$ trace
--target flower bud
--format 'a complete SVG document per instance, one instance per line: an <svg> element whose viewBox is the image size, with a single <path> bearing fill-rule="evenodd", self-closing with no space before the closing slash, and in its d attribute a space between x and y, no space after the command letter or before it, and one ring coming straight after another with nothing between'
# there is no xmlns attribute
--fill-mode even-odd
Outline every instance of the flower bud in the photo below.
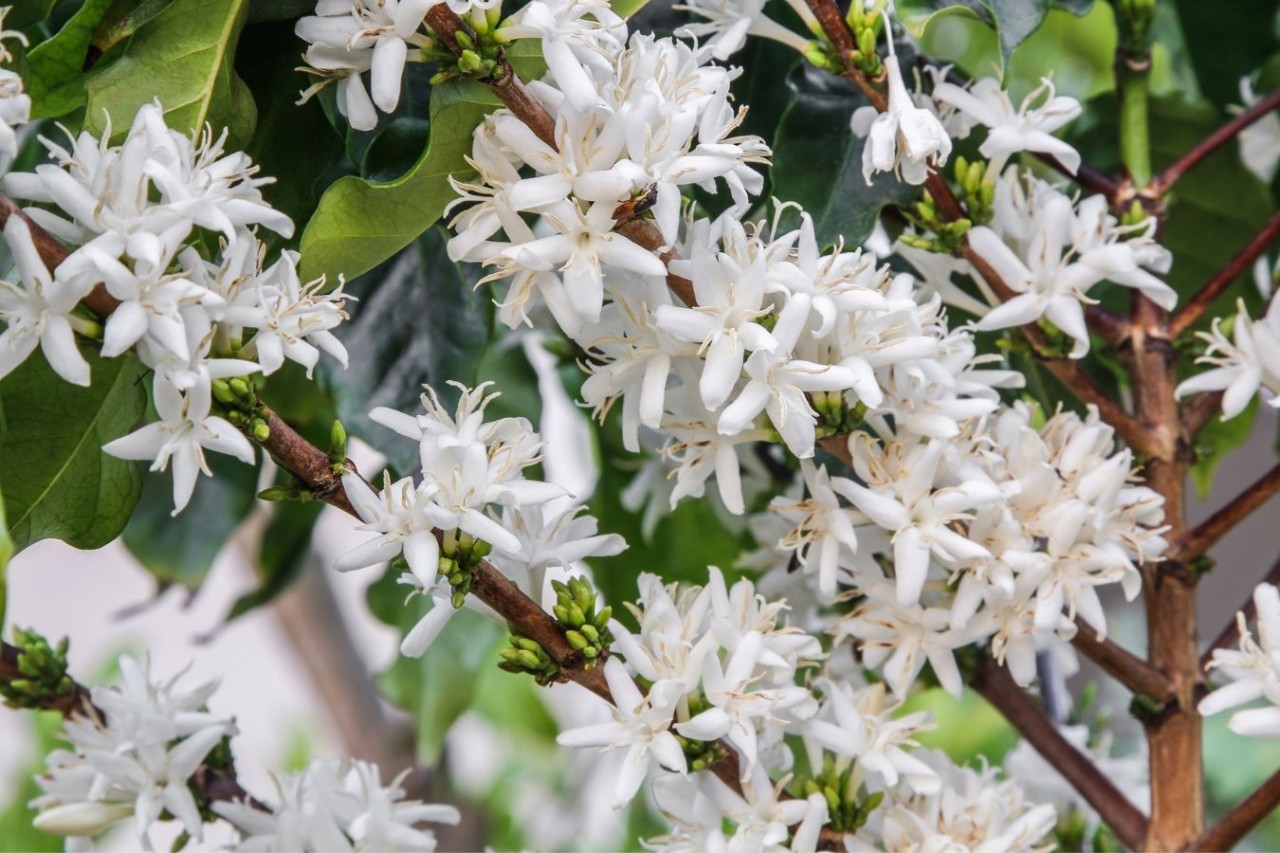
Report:
<svg viewBox="0 0 1280 853"><path fill-rule="evenodd" d="M43 811L34 818L33 824L36 829L59 836L86 837L97 835L116 823L129 817L135 812L132 804L93 802L77 802L52 807Z"/></svg>

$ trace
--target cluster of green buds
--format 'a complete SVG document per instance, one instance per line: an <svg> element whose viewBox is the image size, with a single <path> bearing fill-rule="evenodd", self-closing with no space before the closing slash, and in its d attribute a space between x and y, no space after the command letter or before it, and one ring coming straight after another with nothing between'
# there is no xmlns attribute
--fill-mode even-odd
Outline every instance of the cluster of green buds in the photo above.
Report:
<svg viewBox="0 0 1280 853"><path fill-rule="evenodd" d="M461 608L470 590L476 568L492 551L492 544L455 529L444 533L439 561L439 574L445 578L452 589L451 602L454 608Z"/></svg>
<svg viewBox="0 0 1280 853"><path fill-rule="evenodd" d="M21 677L0 680L0 693L7 706L14 708L54 708L57 699L73 695L76 691L76 685L68 673L67 653L69 646L68 638L63 638L54 649L42 635L32 631L27 631L14 627L13 632L13 644L17 649L15 665Z"/></svg>
<svg viewBox="0 0 1280 853"><path fill-rule="evenodd" d="M558 626L564 630L566 639L572 647L583 655L585 668L590 668L603 658L613 638L607 626L612 613L610 605L596 611L597 596L589 581L581 577L572 577L567 582L551 581L557 597L553 612Z"/></svg>
<svg viewBox="0 0 1280 853"><path fill-rule="evenodd" d="M212 396L225 409L226 420L261 443L270 439L270 430L253 379L249 377L232 377L212 380Z"/></svg>
<svg viewBox="0 0 1280 853"><path fill-rule="evenodd" d="M539 686L545 686L557 680L560 670L558 665L536 641L514 632L510 635L510 645L499 652L502 659L498 665L503 670L515 673L526 673L533 675Z"/></svg>
<svg viewBox="0 0 1280 853"><path fill-rule="evenodd" d="M501 7L486 9L476 8L462 18L470 30L460 29L453 34L461 53L456 56L437 41L423 51L424 59L441 61L441 68L429 79L432 85L461 77L494 78L505 63L504 42L499 35L498 26L501 19Z"/></svg>
<svg viewBox="0 0 1280 853"><path fill-rule="evenodd" d="M902 234L899 239L906 245L932 252L950 254L961 247L973 223L968 217L950 221L942 216L932 195L926 190L922 199L910 208L904 208L903 212L920 233L916 234Z"/></svg>
<svg viewBox="0 0 1280 853"><path fill-rule="evenodd" d="M810 394L812 403L819 416L816 428L816 437L821 439L856 430L862 423L868 407L860 401L851 406L846 401L842 391L822 391Z"/></svg>
<svg viewBox="0 0 1280 853"><path fill-rule="evenodd" d="M838 764L832 756L827 755L821 773L801 781L799 795L806 797L819 793L827 803L829 814L829 827L840 833L853 833L863 826L870 814L882 803L884 792L875 792L859 800L858 794L861 787L860 774L854 774L856 764L846 759Z"/></svg>
<svg viewBox="0 0 1280 853"><path fill-rule="evenodd" d="M727 757L727 751L719 741L707 741L688 738L672 731L685 756L690 772L705 770ZM689 720L711 708L711 704L700 694L686 698Z"/></svg>
<svg viewBox="0 0 1280 853"><path fill-rule="evenodd" d="M1042 317L1037 320L1036 325L1044 332L1044 341L1037 351L1037 357L1047 359L1062 359L1069 358L1075 342L1058 327L1046 318Z"/></svg>
<svg viewBox="0 0 1280 853"><path fill-rule="evenodd" d="M810 30L817 38L804 53L805 59L815 66L830 73L840 75L848 65L871 79L879 78L883 72L883 65L876 47L884 26L883 3L879 0L868 4L863 0L852 0L846 19L855 47L848 55L842 57L816 21L810 24Z"/></svg>
<svg viewBox="0 0 1280 853"><path fill-rule="evenodd" d="M988 178L988 163L982 160L968 161L964 156L957 156L953 162L953 174L970 221L975 224L987 224L993 217L996 188L995 181Z"/></svg>

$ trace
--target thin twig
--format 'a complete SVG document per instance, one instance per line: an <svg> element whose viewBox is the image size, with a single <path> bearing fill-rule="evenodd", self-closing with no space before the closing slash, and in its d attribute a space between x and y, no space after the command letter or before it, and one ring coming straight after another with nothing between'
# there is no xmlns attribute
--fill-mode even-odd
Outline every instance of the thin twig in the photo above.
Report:
<svg viewBox="0 0 1280 853"><path fill-rule="evenodd" d="M1173 696L1172 683L1168 676L1154 667L1145 660L1138 657L1109 638L1099 639L1097 630L1081 619L1076 619L1077 632L1072 640L1073 645L1090 660L1134 693L1149 696L1159 704L1169 701Z"/></svg>
<svg viewBox="0 0 1280 853"><path fill-rule="evenodd" d="M1187 846L1187 850L1214 851L1229 850L1280 805L1280 771L1277 771L1251 794L1202 835Z"/></svg>
<svg viewBox="0 0 1280 853"><path fill-rule="evenodd" d="M1068 741L1042 708L1016 684L1008 670L988 659L982 665L973 683L974 688L1012 724L1025 740L1079 792L1125 845L1131 849L1140 849L1147 830L1147 819L1091 760Z"/></svg>
<svg viewBox="0 0 1280 853"><path fill-rule="evenodd" d="M1224 507L1187 533L1178 545L1171 558L1186 563L1202 555L1218 542L1246 517L1259 508L1280 491L1280 464L1277 464Z"/></svg>
<svg viewBox="0 0 1280 853"><path fill-rule="evenodd" d="M1246 622L1251 621L1256 617L1256 606L1251 591L1250 595L1237 612L1233 612L1222 630L1209 646L1205 649L1201 656L1201 668L1206 669L1213 659L1215 650L1223 649L1236 644L1240 638L1238 613L1243 614ZM1280 584L1280 557L1278 557L1266 575L1257 585L1268 584Z"/></svg>
<svg viewBox="0 0 1280 853"><path fill-rule="evenodd" d="M1280 236L1280 213L1276 213L1261 230L1257 233L1181 308L1170 319L1170 335L1176 338L1186 331L1209 309L1213 302L1271 246Z"/></svg>
<svg viewBox="0 0 1280 853"><path fill-rule="evenodd" d="M1220 411L1224 394L1223 390L1196 394L1180 407L1180 417L1185 431L1188 436L1194 438L1209 422Z"/></svg>
<svg viewBox="0 0 1280 853"><path fill-rule="evenodd" d="M1226 123L1195 146L1154 178L1147 191L1158 197L1164 195L1183 175L1225 144L1229 142L1242 131L1274 110L1280 107L1280 89L1277 89Z"/></svg>

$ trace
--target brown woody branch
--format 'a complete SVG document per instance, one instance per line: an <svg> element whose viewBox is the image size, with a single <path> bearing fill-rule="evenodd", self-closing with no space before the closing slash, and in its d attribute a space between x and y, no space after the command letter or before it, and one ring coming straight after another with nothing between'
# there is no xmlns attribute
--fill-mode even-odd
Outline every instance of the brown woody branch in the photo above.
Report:
<svg viewBox="0 0 1280 853"><path fill-rule="evenodd" d="M1277 464L1224 507L1202 523L1187 533L1178 545L1171 558L1186 563L1202 555L1218 542L1246 517L1263 505L1280 490L1280 464Z"/></svg>
<svg viewBox="0 0 1280 853"><path fill-rule="evenodd" d="M1280 89L1277 89L1212 133L1155 177L1147 191L1156 197L1163 196L1182 176L1235 137L1242 131L1280 106Z"/></svg>
<svg viewBox="0 0 1280 853"><path fill-rule="evenodd" d="M1174 314L1170 321L1170 335L1176 338L1189 329L1210 307L1214 301L1280 237L1280 213L1276 213L1266 225L1245 244L1205 285L1196 295Z"/></svg>
<svg viewBox="0 0 1280 853"><path fill-rule="evenodd" d="M1099 639L1095 628L1077 617L1077 632L1072 640L1073 645L1084 655L1134 693L1149 696L1161 705L1172 698L1172 683L1168 676L1109 638Z"/></svg>
<svg viewBox="0 0 1280 853"><path fill-rule="evenodd" d="M1066 739L1044 711L1014 680L1004 667L988 659L981 666L973 683L974 688L1010 722L1013 726L1084 798L1123 843L1131 849L1140 849L1147 830L1147 819L1093 762Z"/></svg>
<svg viewBox="0 0 1280 853"><path fill-rule="evenodd" d="M1214 640L1204 651L1200 659L1201 669L1206 669L1212 661L1215 651L1235 645L1240 640L1239 621L1233 612L1223 629ZM1280 584L1280 558L1277 559L1259 584ZM1237 612L1244 615L1246 622L1254 620L1256 616L1256 606L1251 592L1249 597Z"/></svg>
<svg viewBox="0 0 1280 853"><path fill-rule="evenodd" d="M1229 850L1280 805L1280 770L1270 777L1265 782L1212 827L1190 844L1186 849L1208 851Z"/></svg>

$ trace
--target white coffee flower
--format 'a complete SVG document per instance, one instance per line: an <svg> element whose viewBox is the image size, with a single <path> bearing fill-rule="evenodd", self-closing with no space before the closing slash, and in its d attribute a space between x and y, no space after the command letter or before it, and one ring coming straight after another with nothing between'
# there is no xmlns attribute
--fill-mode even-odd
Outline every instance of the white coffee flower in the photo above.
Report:
<svg viewBox="0 0 1280 853"><path fill-rule="evenodd" d="M1210 332L1198 333L1208 344L1207 352L1196 361L1213 365L1212 369L1181 382L1175 392L1180 397L1199 392L1222 391L1222 419L1230 419L1241 413L1263 387L1273 395L1267 402L1272 407L1280 407L1280 358L1280 300L1272 300L1264 317L1256 321L1251 318L1240 299L1235 317L1231 319L1232 339L1228 338L1222 327L1223 318L1215 318Z"/></svg>
<svg viewBox="0 0 1280 853"><path fill-rule="evenodd" d="M1280 589L1270 584L1261 584L1254 589L1253 599L1256 610L1257 638L1249 630L1244 613L1237 613L1240 639L1237 649L1215 649L1210 667L1226 677L1229 683L1213 691L1199 703L1198 710L1202 715L1209 716L1261 698L1267 701L1266 706L1235 711L1228 724L1232 731L1243 736L1275 738L1280 736Z"/></svg>
<svg viewBox="0 0 1280 853"><path fill-rule="evenodd" d="M951 139L934 112L916 105L902 78L897 57L891 53L883 61L888 89L888 107L871 122L863 150L863 176L869 185L875 172L893 172L908 184L923 185L931 169L944 166L952 148Z"/></svg>

